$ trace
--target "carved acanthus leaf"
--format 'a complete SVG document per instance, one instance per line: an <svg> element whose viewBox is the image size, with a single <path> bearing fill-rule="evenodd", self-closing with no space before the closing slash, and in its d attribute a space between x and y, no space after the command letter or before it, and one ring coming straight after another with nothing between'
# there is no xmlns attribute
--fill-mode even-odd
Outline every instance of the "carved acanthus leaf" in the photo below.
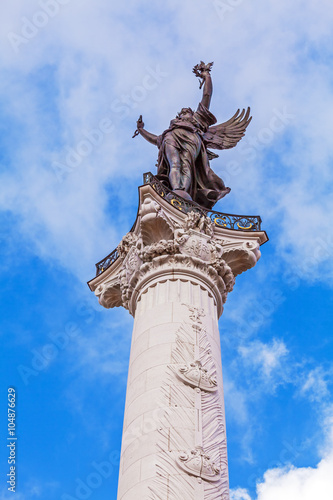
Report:
<svg viewBox="0 0 333 500"><path fill-rule="evenodd" d="M188 230L193 229L212 237L213 237L214 233L214 226L211 219L197 212L192 211L187 214L183 224L184 231L190 231Z"/></svg>
<svg viewBox="0 0 333 500"><path fill-rule="evenodd" d="M136 235L132 232L128 232L122 239L120 243L117 248L119 256L124 259L127 255L130 250L136 243L138 239L137 235Z"/></svg>
<svg viewBox="0 0 333 500"><path fill-rule="evenodd" d="M140 247L138 255L139 255L143 262L147 262L158 256L165 254L169 254L171 255L177 253L179 250L179 245L173 240L161 240L156 243Z"/></svg>

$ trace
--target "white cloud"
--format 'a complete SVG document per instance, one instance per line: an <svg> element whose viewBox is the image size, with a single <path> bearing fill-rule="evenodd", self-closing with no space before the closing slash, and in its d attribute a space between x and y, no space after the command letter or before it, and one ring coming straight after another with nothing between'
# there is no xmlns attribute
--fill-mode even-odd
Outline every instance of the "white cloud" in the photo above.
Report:
<svg viewBox="0 0 333 500"><path fill-rule="evenodd" d="M251 498L246 490L242 488L238 488L236 489L230 490L230 500L251 500Z"/></svg>
<svg viewBox="0 0 333 500"><path fill-rule="evenodd" d="M325 500L331 500L333 493L333 431L332 418L331 416L325 420L326 432L326 443L322 450L322 457L318 464L314 467L300 467L298 468L291 464L283 467L277 467L269 470L264 473L262 480L258 481L256 490L257 494L254 500L312 500L316 499ZM239 488L231 491L231 500L252 500L246 489ZM332 411L332 406L330 409L330 416Z"/></svg>
<svg viewBox="0 0 333 500"><path fill-rule="evenodd" d="M320 403L331 394L328 388L328 379L331 378L332 373L325 373L322 367L317 367L308 373L300 388L300 393L310 399L310 401Z"/></svg>
<svg viewBox="0 0 333 500"><path fill-rule="evenodd" d="M120 165L123 178L137 175L138 168L153 170L157 151L139 139L130 141L136 118L142 112L148 128L160 133L183 104L194 106L201 96L190 68L201 58L214 61L213 77L215 86L212 109L221 121L228 118L237 107L251 104L254 118L243 143L245 147L222 153L220 159L213 162L213 168L227 175L233 192L219 207L228 211L261 212L265 223L277 227L280 255L291 265L298 265L301 276L307 279L327 279L317 270L320 263L333 261L331 251L333 235L328 218L333 209L329 186L332 181L330 162L332 151L330 116L333 99L329 77L330 65L325 61L330 45L332 11L328 0L320 5L313 0L306 2L269 1L241 2L229 10L223 19L218 16L213 2L185 1L180 3L170 0L163 4L129 1L125 5L99 0L95 2L69 2L15 54L9 40L0 47L5 72L0 79L6 111L11 118L11 141L6 141L13 160L9 172L1 177L3 208L14 213L20 220L19 226L28 240L34 241L35 253L55 259L67 268L81 275L86 273L88 262L92 262L114 247L121 235L115 233L115 223L106 216L109 201L105 186L113 183ZM59 186L51 166L54 160L63 161L69 148L76 148L86 131L95 128L102 118L111 116L117 128L104 139ZM136 86L141 85L149 66L154 68L158 65L168 74L143 100L131 101L122 112L109 111L110 104L132 95ZM41 2L26 3L22 0L10 6L0 21L4 33L22 31L22 15L31 20L41 9ZM295 116L266 144L260 139L270 124L276 110L284 110ZM228 168L229 160L238 161L241 174L234 175ZM128 194L123 188L119 204L125 207ZM268 151L278 155L278 160L272 161L267 156ZM159 23L160 15L171 22ZM251 146L250 140L260 141L258 146ZM78 260L84 263L78 270ZM317 241L324 238L324 246Z"/></svg>
<svg viewBox="0 0 333 500"><path fill-rule="evenodd" d="M285 344L282 340L274 339L268 345L260 341L254 341L246 345L240 346L238 350L247 365L252 365L261 370L263 377L270 378L278 370L279 376L283 368L282 364L288 354L288 350Z"/></svg>
<svg viewBox="0 0 333 500"><path fill-rule="evenodd" d="M308 409L307 417L314 423L312 432L308 435L301 445L294 443L292 445L286 444L287 456L292 447L295 451L292 455L293 459L302 447L319 447L323 437L323 431L319 423L322 419L322 415L327 416L332 412L328 404L331 394L329 385L332 371L314 362L311 358L305 358L302 354L291 351L281 339L273 339L269 344L257 340L246 343L241 341L237 349L238 354L232 353L224 364L224 380L225 398L228 415L228 422L238 428L239 439L238 444L242 450L241 459L243 463L255 463L257 459L254 444L258 434L262 432L262 425L267 417L266 412L270 412L271 397L275 397L278 390L285 392L289 391L290 397L299 403L307 405ZM286 462L286 456L281 461L281 468Z"/></svg>
<svg viewBox="0 0 333 500"><path fill-rule="evenodd" d="M333 465L333 453L325 458L314 468L298 468L292 467L281 469L274 469L266 472L264 476L264 481L258 485L257 490L258 495L257 500L279 500L282 498L285 500L312 500L317 498L321 500L331 500L333 492L333 479L332 475Z"/></svg>

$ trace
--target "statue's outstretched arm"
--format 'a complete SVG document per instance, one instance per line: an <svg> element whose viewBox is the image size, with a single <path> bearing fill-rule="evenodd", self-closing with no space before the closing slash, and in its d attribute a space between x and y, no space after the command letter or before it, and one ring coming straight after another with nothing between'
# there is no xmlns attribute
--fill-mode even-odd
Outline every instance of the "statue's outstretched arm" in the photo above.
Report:
<svg viewBox="0 0 333 500"><path fill-rule="evenodd" d="M151 133L142 128L140 128L139 130L138 128L140 135L141 135L149 142L155 145L157 145L157 140L158 136Z"/></svg>
<svg viewBox="0 0 333 500"><path fill-rule="evenodd" d="M203 91L203 96L201 102L207 109L209 109L213 90L212 81L211 76L209 72L206 72L201 75L205 78L204 82Z"/></svg>
<svg viewBox="0 0 333 500"><path fill-rule="evenodd" d="M143 128L144 126L144 124L142 120L142 116L141 114L137 122L137 129L134 134L133 137L134 137L139 134L143 136L147 141L155 145L157 145L157 142L158 136L149 132Z"/></svg>
<svg viewBox="0 0 333 500"><path fill-rule="evenodd" d="M213 90L212 81L210 74L211 68L214 64L212 63L205 64L202 60L199 65L198 63L193 69L194 74L200 79L200 90L203 85L203 96L201 102L208 110L210 105Z"/></svg>

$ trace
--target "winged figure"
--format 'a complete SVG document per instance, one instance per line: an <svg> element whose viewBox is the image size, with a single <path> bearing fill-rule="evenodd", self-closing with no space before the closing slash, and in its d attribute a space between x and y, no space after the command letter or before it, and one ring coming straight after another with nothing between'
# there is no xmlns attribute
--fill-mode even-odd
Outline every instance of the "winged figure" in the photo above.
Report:
<svg viewBox="0 0 333 500"><path fill-rule="evenodd" d="M183 108L171 122L168 129L158 136L151 133L144 129L144 125L141 115L137 123L137 129L134 136L140 134L148 141L159 148L157 177L174 192L186 199L192 200L204 207L210 209L220 199L230 192L230 188L226 187L222 179L214 173L210 166L209 161L219 156L207 148L223 150L235 147L244 135L245 131L251 120L249 108L237 111L233 117L221 124L215 125L217 121L215 117L209 110L213 90L210 72L213 62L205 65L202 61L192 69L196 76L200 78L200 88L203 88L203 95L196 111L189 108Z"/></svg>

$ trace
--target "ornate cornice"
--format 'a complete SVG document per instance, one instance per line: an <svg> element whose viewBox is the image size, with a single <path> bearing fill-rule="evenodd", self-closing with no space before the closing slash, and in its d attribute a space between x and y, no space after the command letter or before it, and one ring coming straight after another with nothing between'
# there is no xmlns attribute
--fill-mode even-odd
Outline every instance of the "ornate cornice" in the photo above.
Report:
<svg viewBox="0 0 333 500"><path fill-rule="evenodd" d="M186 200L170 190L165 186L154 176L150 172L143 175L144 181L144 185L139 187L140 203L141 206L146 193L150 192L156 203L156 212L158 212L157 206L161 206L165 208L167 212L173 211L176 217L193 212L212 222L215 229L222 233L228 234L234 237L238 234L242 235L251 233L259 243L260 245L264 243L268 240L267 234L261 230L261 220L260 216L239 215L222 213L206 209L194 202ZM96 264L96 277L104 272L115 263L119 256L117 247L106 257ZM140 213L139 208L137 218L130 232L135 232ZM149 239L149 233L146 234Z"/></svg>

